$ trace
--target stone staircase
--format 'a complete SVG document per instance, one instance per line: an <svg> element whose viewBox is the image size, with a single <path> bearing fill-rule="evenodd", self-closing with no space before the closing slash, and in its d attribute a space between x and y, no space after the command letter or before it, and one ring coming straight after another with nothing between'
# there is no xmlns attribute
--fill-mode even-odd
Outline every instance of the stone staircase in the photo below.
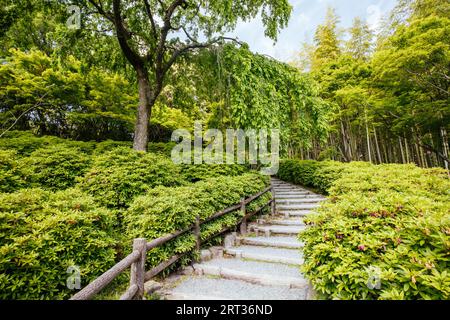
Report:
<svg viewBox="0 0 450 320"><path fill-rule="evenodd" d="M179 273L168 277L156 292L162 299L185 300L296 300L311 299L313 294L308 282L300 272L299 267L303 261L301 253L302 244L297 238L298 233L306 227L301 218L306 214L312 212L325 198L301 187L272 178L271 182L273 187L276 206L276 215L261 217L254 223L248 225L248 234L244 235L231 234L226 237L224 247L214 247L201 252L201 262L185 268Z"/></svg>

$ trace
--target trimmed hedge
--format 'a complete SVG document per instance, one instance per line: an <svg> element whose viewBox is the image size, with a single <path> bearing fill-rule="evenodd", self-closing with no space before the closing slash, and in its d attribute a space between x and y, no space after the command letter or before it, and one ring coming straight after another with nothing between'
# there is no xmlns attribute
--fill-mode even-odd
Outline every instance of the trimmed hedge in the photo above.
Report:
<svg viewBox="0 0 450 320"><path fill-rule="evenodd" d="M126 147L119 147L94 158L93 163L90 169L84 177L80 178L78 186L84 191L93 196L100 204L111 208L115 208L119 209L128 207L131 202L136 196L141 195L152 188L159 185L170 186L175 186L183 184L184 180L180 177L179 167L172 163L170 159L163 156L149 153L138 152Z"/></svg>
<svg viewBox="0 0 450 320"><path fill-rule="evenodd" d="M325 191L330 195L330 199L321 206L317 214L310 214L305 221L312 226L300 234L300 239L306 243L303 251L305 263L302 269L313 284L316 290L326 298L343 299L450 299L450 203L449 199L450 181L444 169L422 169L412 165L372 165L368 163L356 162L347 164L332 162L324 162L318 163L290 160L280 163L279 178L296 183L306 182L306 186Z"/></svg>
<svg viewBox="0 0 450 320"><path fill-rule="evenodd" d="M22 173L26 178L29 186L34 187L42 187L40 188L56 191L66 189L75 185L77 177L83 176L90 164L90 158L77 147L68 146L64 144L58 144L37 149L29 155L31 156L21 159L20 164Z"/></svg>
<svg viewBox="0 0 450 320"><path fill-rule="evenodd" d="M16 151L10 150L0 150L0 192L13 192L25 186L25 182L21 171L19 165L19 159L17 155Z"/></svg>
<svg viewBox="0 0 450 320"><path fill-rule="evenodd" d="M326 161L322 162L311 160L281 160L280 165L277 175L280 179L315 189L319 192L326 194L331 185L336 179L340 177L341 173L345 166L344 163L333 161ZM370 164L363 162L354 162L353 165L360 166L366 166Z"/></svg>
<svg viewBox="0 0 450 320"><path fill-rule="evenodd" d="M75 291L67 289L66 282L68 275L67 268L71 266L78 266L81 271L81 285L84 286L112 266L115 262L115 250L116 242L114 234L114 229L116 222L115 216L107 210L96 206L94 200L75 189L52 193L39 189L25 189L14 193L0 195L0 299L63 299L72 296Z"/></svg>
<svg viewBox="0 0 450 320"><path fill-rule="evenodd" d="M256 174L246 174L238 177L223 177L207 179L191 185L171 188L165 187L158 187L135 199L128 210L124 214L124 221L127 229L126 233L128 238L144 237L149 241L165 234L184 229L193 224L198 214L201 220L206 219L216 212L238 203L243 198L257 193L266 187L269 182L267 177ZM175 253L185 252L193 249L195 244L193 235L186 235L172 241L163 247L157 248L148 253L148 265L155 265L160 262L171 257ZM241 211L236 211L209 223L202 225L202 238L205 239L219 231L225 226L233 226L241 216ZM270 198L270 193L248 205L248 211L254 210Z"/></svg>
<svg viewBox="0 0 450 320"><path fill-rule="evenodd" d="M228 165L224 164L200 164L196 165L194 164L190 165L182 164L181 167L181 173L184 179L190 182L195 182L203 180L210 178L224 176L238 176L243 174L249 171L245 165L232 164Z"/></svg>
<svg viewBox="0 0 450 320"><path fill-rule="evenodd" d="M242 174L248 170L245 166L231 165L175 165L166 155L171 148L170 144L155 144L150 147L158 154L137 152L131 149L128 142L106 141L100 143L71 141L53 137L36 137L28 132L8 132L6 138L0 139L0 193L0 212L0 299L66 299L76 292L66 288L67 268L74 265L81 268L81 285L84 286L109 268L131 250L132 238L145 236L149 240L192 224L198 213L204 218L262 190L268 183L268 178L257 174ZM149 268L178 252L187 252L195 247L193 236L188 235L172 241L165 246L151 251L149 255ZM202 238L206 240L226 226L233 226L242 215L237 211L201 226ZM248 205L248 210L254 210L271 197L269 193ZM193 256L189 253L173 267L190 262ZM125 274L115 282L122 284L128 281ZM215 237L207 243L212 244L219 242L219 237ZM101 297L108 297L109 286Z"/></svg>
<svg viewBox="0 0 450 320"><path fill-rule="evenodd" d="M51 136L37 136L29 131L9 131L0 140L0 150L15 150L19 155L26 156L30 155L33 152L38 149L56 145L64 145L68 147L72 147L79 148L84 153L91 154L95 148L96 144L95 142L89 142L77 141Z"/></svg>

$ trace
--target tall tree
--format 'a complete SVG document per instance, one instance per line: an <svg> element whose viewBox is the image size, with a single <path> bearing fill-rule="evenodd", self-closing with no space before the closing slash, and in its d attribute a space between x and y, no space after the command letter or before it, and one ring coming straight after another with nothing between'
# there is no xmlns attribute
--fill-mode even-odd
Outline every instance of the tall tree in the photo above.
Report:
<svg viewBox="0 0 450 320"><path fill-rule="evenodd" d="M349 54L354 58L358 60L368 60L370 56L372 47L372 43L373 35L368 25L360 18L358 17L354 19L353 24L349 31L350 37L346 44L346 49Z"/></svg>
<svg viewBox="0 0 450 320"><path fill-rule="evenodd" d="M244 0L204 1L194 2L183 0L84 0L77 3L84 6L85 12L94 12L94 16L100 20L92 19L95 24L103 24L111 26L118 40L122 52L135 71L139 90L139 102L135 127L134 144L134 150L146 150L148 139L148 129L152 108L165 85L166 76L179 57L191 51L210 46L231 39L222 35L226 32L233 30L239 19L248 20L261 14L266 36L276 40L279 29L286 26L292 9L287 0L262 0L256 1Z"/></svg>
<svg viewBox="0 0 450 320"><path fill-rule="evenodd" d="M312 66L313 70L318 68L325 63L329 62L335 59L339 56L340 52L339 41L338 37L337 24L339 23L339 19L335 11L332 7L328 7L327 11L325 23L323 25L319 25L316 31L314 40L316 48L313 54L312 61Z"/></svg>

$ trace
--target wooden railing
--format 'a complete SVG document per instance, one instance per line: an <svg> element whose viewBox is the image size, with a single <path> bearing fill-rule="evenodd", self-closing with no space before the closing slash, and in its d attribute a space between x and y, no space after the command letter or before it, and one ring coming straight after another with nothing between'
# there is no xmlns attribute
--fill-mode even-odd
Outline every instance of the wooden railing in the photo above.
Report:
<svg viewBox="0 0 450 320"><path fill-rule="evenodd" d="M243 216L236 225L240 225L240 234L247 234L247 223L248 219L269 205L271 206L271 213L274 214L275 210L275 203L273 198L263 205L254 211L249 213L246 212L246 205L266 193L273 190L269 186L266 189L248 198L242 200L237 204L216 213L204 220L200 220L198 215L194 224L186 229L166 235L148 242L143 238L138 238L133 240L133 250L130 254L74 295L70 300L88 300L92 298L109 284L127 268L131 267L130 280L130 285L120 298L120 300L139 300L143 298L144 294L144 283L152 278L177 261L188 252L175 255L146 272L145 271L146 252L161 245L185 233L192 231L196 240L196 245L195 249L199 254L202 241L200 235L200 226L233 211L240 210L243 212ZM208 240L229 231L232 227L227 227L206 239Z"/></svg>

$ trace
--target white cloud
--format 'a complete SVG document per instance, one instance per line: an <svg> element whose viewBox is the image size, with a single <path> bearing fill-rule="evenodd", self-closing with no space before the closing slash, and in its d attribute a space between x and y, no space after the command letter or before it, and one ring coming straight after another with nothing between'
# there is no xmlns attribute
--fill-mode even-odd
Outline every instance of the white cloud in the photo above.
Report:
<svg viewBox="0 0 450 320"><path fill-rule="evenodd" d="M336 8L337 12L341 19L341 27L347 28L351 25L353 18L359 16L366 19L371 29L375 30L380 27L382 19L393 7L396 3L396 0L333 0L290 0L293 7L293 11L288 25L285 29L281 30L278 36L278 41L274 44L272 40L264 36L264 27L260 17L247 22L239 22L235 30L228 35L232 36L236 36L241 40L249 43L251 50L262 54L266 54L283 61L289 61L295 53L300 50L302 42L311 42L314 37L315 30L319 24L323 22L328 5Z"/></svg>

